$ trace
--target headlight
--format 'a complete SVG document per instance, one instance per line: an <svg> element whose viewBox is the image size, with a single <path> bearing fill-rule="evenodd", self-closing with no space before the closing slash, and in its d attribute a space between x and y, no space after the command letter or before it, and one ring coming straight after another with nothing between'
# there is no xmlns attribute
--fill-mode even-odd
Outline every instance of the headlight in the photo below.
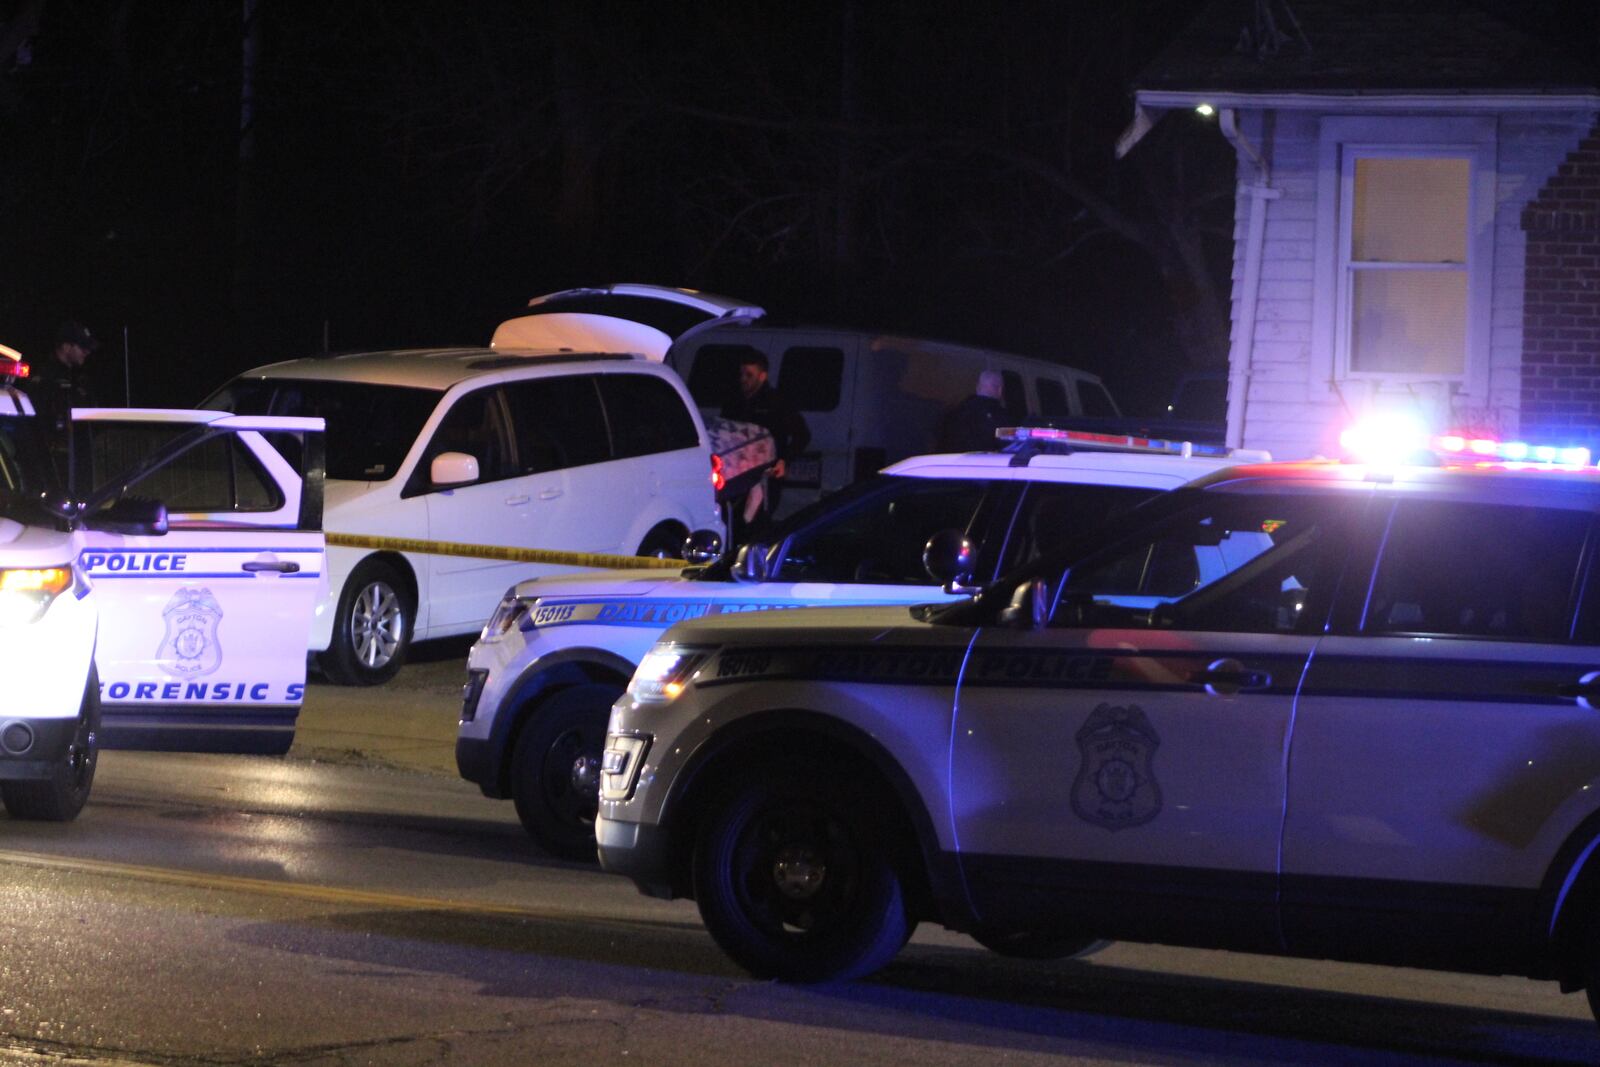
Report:
<svg viewBox="0 0 1600 1067"><path fill-rule="evenodd" d="M72 567L65 565L57 567L37 568L14 568L0 570L0 627L29 624L40 618L57 596L73 586L74 580Z"/></svg>
<svg viewBox="0 0 1600 1067"><path fill-rule="evenodd" d="M491 617L484 627L480 636L481 640L491 640L501 637L515 627L528 609L528 603L509 591L502 599Z"/></svg>
<svg viewBox="0 0 1600 1067"><path fill-rule="evenodd" d="M679 696L695 671L715 651L709 648L662 643L653 647L640 662L630 683L628 693L635 700L642 703L671 701Z"/></svg>

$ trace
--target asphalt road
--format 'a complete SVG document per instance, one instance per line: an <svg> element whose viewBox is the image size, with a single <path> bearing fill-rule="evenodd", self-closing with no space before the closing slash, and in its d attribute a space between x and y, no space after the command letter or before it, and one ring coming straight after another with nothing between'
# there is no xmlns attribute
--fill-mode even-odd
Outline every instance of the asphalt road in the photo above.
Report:
<svg viewBox="0 0 1600 1067"><path fill-rule="evenodd" d="M993 957L962 936L924 927L888 969L869 982L803 989L749 980L716 951L690 903L651 901L593 868L541 858L524 839L508 804L487 800L455 778L449 761L459 657L411 666L398 685L375 691L314 688L290 759L106 753L90 808L69 827L0 821L0 1064L197 1064L838 1064L1592 1064L1600 1061L1600 1035L1583 1001L1544 983L1122 945L1075 962L1027 963Z"/></svg>

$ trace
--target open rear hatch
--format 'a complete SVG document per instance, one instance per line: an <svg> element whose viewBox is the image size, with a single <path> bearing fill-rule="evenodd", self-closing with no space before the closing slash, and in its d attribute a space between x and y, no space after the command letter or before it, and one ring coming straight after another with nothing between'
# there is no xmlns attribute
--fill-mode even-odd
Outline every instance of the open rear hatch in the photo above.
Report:
<svg viewBox="0 0 1600 1067"><path fill-rule="evenodd" d="M502 322L492 335L491 346L499 348L558 349L598 352L633 352L661 363L674 343L689 334L729 322L753 322L764 316L764 309L736 299L698 291L650 285L625 283L601 288L572 289L533 298L518 314Z"/></svg>

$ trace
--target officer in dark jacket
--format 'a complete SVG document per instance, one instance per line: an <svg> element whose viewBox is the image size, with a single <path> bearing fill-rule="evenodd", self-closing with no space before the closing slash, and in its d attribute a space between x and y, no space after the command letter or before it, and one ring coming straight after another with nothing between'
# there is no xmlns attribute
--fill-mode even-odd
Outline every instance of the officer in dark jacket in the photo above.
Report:
<svg viewBox="0 0 1600 1067"><path fill-rule="evenodd" d="M937 450L941 452L961 452L993 450L997 446L995 430L1005 423L1006 411L1001 398L1003 392L1001 375L997 371L987 370L980 373L974 394L967 397L946 413L939 429Z"/></svg>
<svg viewBox="0 0 1600 1067"><path fill-rule="evenodd" d="M776 512L782 479L786 476L787 463L804 450L809 443L811 435L803 416L768 382L769 364L765 354L752 351L743 358L739 367L738 394L721 409L722 418L764 426L772 435L777 459L771 468L764 511L767 517Z"/></svg>
<svg viewBox="0 0 1600 1067"><path fill-rule="evenodd" d="M76 320L63 323L57 331L54 348L49 356L33 367L25 388L37 415L50 420L49 425L57 429L63 428L69 420L71 408L95 406L85 367L89 355L98 347L98 343L86 326Z"/></svg>

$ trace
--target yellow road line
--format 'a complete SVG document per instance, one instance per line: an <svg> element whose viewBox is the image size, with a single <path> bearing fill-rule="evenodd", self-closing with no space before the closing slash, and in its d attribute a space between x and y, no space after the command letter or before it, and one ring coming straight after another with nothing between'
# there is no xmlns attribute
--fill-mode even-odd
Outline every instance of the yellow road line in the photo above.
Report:
<svg viewBox="0 0 1600 1067"><path fill-rule="evenodd" d="M596 568L625 569L680 569L686 564L681 560L670 560L648 557L495 546L331 532L325 534L327 545L389 551L459 556L518 562L543 563Z"/></svg>
<svg viewBox="0 0 1600 1067"><path fill-rule="evenodd" d="M456 901L448 899L188 871L99 860L52 856L0 849L0 864L136 880L187 888L241 892L322 903L408 911L438 911L519 918L573 921L628 927L655 924L516 905Z"/></svg>

